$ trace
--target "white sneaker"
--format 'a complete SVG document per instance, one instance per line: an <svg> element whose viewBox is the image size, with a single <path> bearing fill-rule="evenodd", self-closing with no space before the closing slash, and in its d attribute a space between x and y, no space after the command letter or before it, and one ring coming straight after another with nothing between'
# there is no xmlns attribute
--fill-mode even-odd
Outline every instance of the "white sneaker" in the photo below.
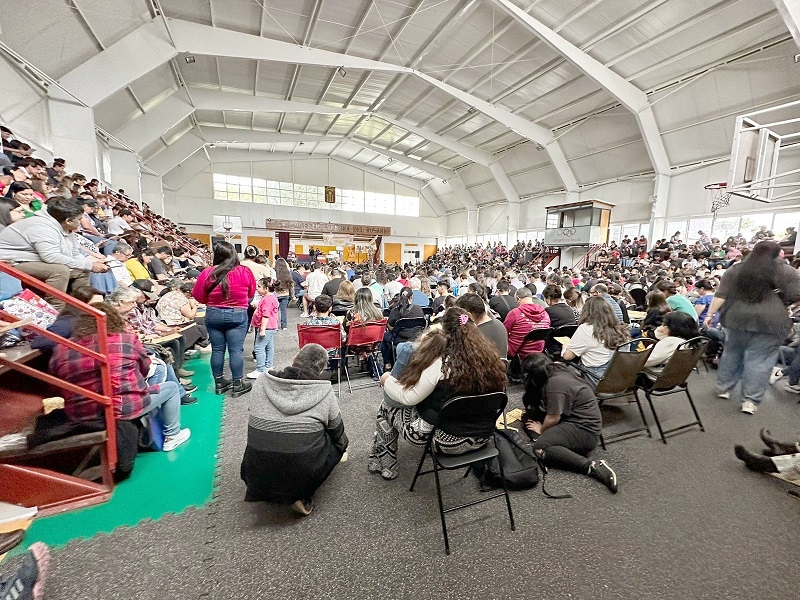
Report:
<svg viewBox="0 0 800 600"><path fill-rule="evenodd" d="M719 398L725 399L729 399L730 397L730 392L720 392L717 394Z"/></svg>
<svg viewBox="0 0 800 600"><path fill-rule="evenodd" d="M212 348L210 342L208 345L204 346L200 346L198 349L200 353L210 353L212 352Z"/></svg>
<svg viewBox="0 0 800 600"><path fill-rule="evenodd" d="M756 404L750 401L743 401L741 407L741 412L752 415L756 412L758 408Z"/></svg>
<svg viewBox="0 0 800 600"><path fill-rule="evenodd" d="M769 380L769 385L773 385L780 379L784 376L783 370L778 367L773 367Z"/></svg>
<svg viewBox="0 0 800 600"><path fill-rule="evenodd" d="M173 450L185 442L190 438L191 433L188 427L180 430L178 434L166 437L163 446L163 451L168 452Z"/></svg>
<svg viewBox="0 0 800 600"><path fill-rule="evenodd" d="M796 384L795 385L787 384L785 389L791 393L800 394L800 385Z"/></svg>
<svg viewBox="0 0 800 600"><path fill-rule="evenodd" d="M246 374L246 378L254 380L257 379L261 373L257 370L254 370Z"/></svg>

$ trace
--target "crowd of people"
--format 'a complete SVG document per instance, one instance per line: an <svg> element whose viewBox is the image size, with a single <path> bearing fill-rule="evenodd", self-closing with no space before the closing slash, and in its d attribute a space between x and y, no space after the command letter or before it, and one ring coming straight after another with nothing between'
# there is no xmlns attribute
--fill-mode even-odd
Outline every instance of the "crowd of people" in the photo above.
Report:
<svg viewBox="0 0 800 600"><path fill-rule="evenodd" d="M383 388L367 470L389 480L396 479L399 438L421 447L433 432L440 452L460 453L486 445L486 437L454 437L437 428L440 408L449 397L505 391L511 383L524 383L522 426L542 464L581 472L617 492L617 475L606 461L589 458L599 442L603 419L594 386L604 378L614 352L630 347L633 340L649 337L655 344L641 376L655 380L677 349L701 336L710 340L707 362L717 368L717 394L727 400L740 385L741 412L753 415L769 386L788 376L788 391L800 394L800 346L792 337L791 307L800 300L799 261L791 261L796 234L791 228L780 242L764 229L748 240L736 235L722 242L700 231L696 244L682 243L679 233L651 244L642 236L598 247L579 268L550 266L553 251L538 242L441 247L422 264L291 263L248 245L240 255L229 242L216 243L211 252L179 226L76 172L68 176L65 161L56 158L49 167L12 143L0 185L0 260L104 313L112 378L119 458L115 477L122 481L133 469L143 416L157 411L163 424L163 451L172 451L192 435L181 423L181 408L198 402L185 360L197 352L209 353L216 394L250 395L248 443L241 471L249 499L291 504L302 515L313 511L313 494L347 453L348 438L331 382L340 378L345 360L313 343L302 348L289 367L274 369L275 337L287 329L292 302L309 325L338 326L346 349L349 330L365 322L385 322L385 333L379 346L357 349L366 371ZM49 355L49 372L86 390L104 392L98 361L74 349L34 335L30 344ZM59 312L49 330L99 353L101 338L95 318L53 297L46 298ZM101 406L84 396L65 389L65 417L70 423L102 428ZM252 330L255 368L246 373L244 347L248 332ZM752 468L756 463L744 449L736 452ZM568 332L565 340L548 332ZM423 326L408 328L409 319Z"/></svg>

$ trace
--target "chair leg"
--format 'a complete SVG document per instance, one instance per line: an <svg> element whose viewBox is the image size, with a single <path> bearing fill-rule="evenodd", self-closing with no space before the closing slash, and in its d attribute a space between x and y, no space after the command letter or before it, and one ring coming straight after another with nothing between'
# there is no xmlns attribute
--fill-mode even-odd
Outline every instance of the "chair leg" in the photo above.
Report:
<svg viewBox="0 0 800 600"><path fill-rule="evenodd" d="M603 436L601 432L600 434L600 442L601 446L604 451L607 450L606 444Z"/></svg>
<svg viewBox="0 0 800 600"><path fill-rule="evenodd" d="M444 510L443 502L440 483L438 466L436 458L433 452L436 450L432 450L431 456L432 456L433 465L439 510L443 533L446 555L450 555L449 541L446 523L446 518Z"/></svg>
<svg viewBox="0 0 800 600"><path fill-rule="evenodd" d="M413 492L417 480L421 472L426 458L430 452L432 456L431 447L433 436L434 430L431 434L425 447L420 460L409 490L411 492ZM435 464L435 458L434 461Z"/></svg>
<svg viewBox="0 0 800 600"><path fill-rule="evenodd" d="M344 370L348 386L349 393L353 394L352 393L352 388L351 381L349 376L348 363L348 355L345 355L342 361L342 366Z"/></svg>
<svg viewBox="0 0 800 600"><path fill-rule="evenodd" d="M510 522L511 530L515 532L515 523L509 495L506 482L502 461L498 459L498 463L501 475L501 479L503 483L503 488Z"/></svg>
<svg viewBox="0 0 800 600"><path fill-rule="evenodd" d="M465 471L464 475L463 475L462 479L467 478L470 473L471 473L472 469L472 465L469 465Z"/></svg>
<svg viewBox="0 0 800 600"><path fill-rule="evenodd" d="M691 407L696 418L701 431L705 432L705 430L699 415L692 398L690 394L687 386L685 389L685 391Z"/></svg>
<svg viewBox="0 0 800 600"><path fill-rule="evenodd" d="M650 407L654 417L655 422L657 427L663 443L666 445L667 441L655 409L650 393L647 391L645 391L645 395Z"/></svg>
<svg viewBox="0 0 800 600"><path fill-rule="evenodd" d="M640 399L638 395L638 391L634 388L633 392L643 423L645 426L649 437L652 438L652 434L650 430L649 425L646 420L642 405L641 404Z"/></svg>

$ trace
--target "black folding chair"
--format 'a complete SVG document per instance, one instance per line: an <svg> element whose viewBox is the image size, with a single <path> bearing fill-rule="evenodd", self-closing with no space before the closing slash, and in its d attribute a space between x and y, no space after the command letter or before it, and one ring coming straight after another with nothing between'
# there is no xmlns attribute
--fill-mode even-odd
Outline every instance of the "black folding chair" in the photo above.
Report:
<svg viewBox="0 0 800 600"><path fill-rule="evenodd" d="M629 291L629 294L636 304L636 310L646 310L647 305L646 300L647 291L641 288L636 288Z"/></svg>
<svg viewBox="0 0 800 600"><path fill-rule="evenodd" d="M545 353L549 356L553 357L559 355L563 345L555 338L564 338L562 337L572 338L578 327L577 323L576 325L566 325L554 328L545 343Z"/></svg>
<svg viewBox="0 0 800 600"><path fill-rule="evenodd" d="M344 317L346 316L349 309L345 308L337 308L335 307L331 309L331 313L333 316L340 317Z"/></svg>
<svg viewBox="0 0 800 600"><path fill-rule="evenodd" d="M613 443L640 433L645 432L652 437L637 391L637 379L650 355L656 342L648 338L638 338L617 347L603 376L595 387L595 393L601 407L606 400L633 395L642 419L643 427L634 428L605 438L601 432L600 439L602 448L606 449L607 443ZM573 367L581 371L586 372L579 364L571 363Z"/></svg>
<svg viewBox="0 0 800 600"><path fill-rule="evenodd" d="M504 497L506 504L512 532L516 529L504 473L502 462L498 461L503 482L503 491L498 493L456 506L444 509L439 474L439 469L452 470L467 468L465 476L469 473L469 469L478 463L490 460L499 455L493 439L497 419L502 415L508 400L504 392L496 392L481 395L456 397L445 401L439 413L439 423L430 434L409 490L413 491L418 478L422 474L434 473L437 496L446 554L450 554L449 541L445 514L494 499ZM442 453L435 440L437 429L456 437L490 438L487 444L479 449L456 455ZM428 455L432 459L433 469L425 471L421 470Z"/></svg>
<svg viewBox="0 0 800 600"><path fill-rule="evenodd" d="M434 312L433 307L431 306L425 306L427 307L422 307L422 311L426 321L426 326L429 325L431 317L433 316Z"/></svg>
<svg viewBox="0 0 800 600"><path fill-rule="evenodd" d="M673 433L698 425L701 431L705 431L698 412L688 389L688 379L698 361L702 357L709 342L708 339L698 336L681 344L670 358L656 380L652 380L644 374L640 375L637 381L637 386L643 390L652 412L663 443L667 444L666 435ZM667 430L663 430L653 402L652 397L664 396L684 392L688 399L696 420L690 423Z"/></svg>

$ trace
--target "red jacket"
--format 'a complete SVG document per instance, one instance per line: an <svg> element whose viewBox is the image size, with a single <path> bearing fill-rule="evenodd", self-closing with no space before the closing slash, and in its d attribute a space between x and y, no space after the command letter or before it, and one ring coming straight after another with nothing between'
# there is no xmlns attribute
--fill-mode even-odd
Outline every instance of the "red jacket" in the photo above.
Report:
<svg viewBox="0 0 800 600"><path fill-rule="evenodd" d="M523 343L528 333L535 329L550 328L550 317L543 306L533 303L527 303L519 306L510 311L503 322L508 334L508 351L510 358L520 353L521 357L534 352L542 352L544 348L544 341L531 342Z"/></svg>

